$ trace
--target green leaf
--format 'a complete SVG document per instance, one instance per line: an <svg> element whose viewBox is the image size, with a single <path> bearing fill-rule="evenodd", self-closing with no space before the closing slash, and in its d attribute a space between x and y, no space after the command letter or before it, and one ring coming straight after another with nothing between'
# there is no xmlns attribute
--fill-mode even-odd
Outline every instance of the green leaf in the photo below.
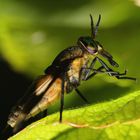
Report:
<svg viewBox="0 0 140 140"><path fill-rule="evenodd" d="M64 111L63 114L63 122L62 124L58 123L59 117L59 113L54 114L44 118L28 126L23 130L14 136L9 139L10 140L47 140L54 139L61 140L65 139L74 140L80 139L78 140L107 140L105 139L114 140L125 140L127 139L132 140L132 139L136 140L140 138L140 133L139 135L140 127L140 91L136 91L118 99L102 103L99 103L95 105L84 106L80 108L69 110Z"/></svg>

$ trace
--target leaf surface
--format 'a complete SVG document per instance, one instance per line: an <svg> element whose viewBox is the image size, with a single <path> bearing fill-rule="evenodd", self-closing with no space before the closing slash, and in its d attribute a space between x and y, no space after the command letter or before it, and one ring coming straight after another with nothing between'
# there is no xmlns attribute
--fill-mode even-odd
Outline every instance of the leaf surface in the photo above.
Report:
<svg viewBox="0 0 140 140"><path fill-rule="evenodd" d="M125 96L118 99L102 103L99 103L95 105L91 105L85 106L75 109L67 110L63 112L63 122L62 124L58 123L59 117L59 113L54 114L44 118L30 125L20 132L14 136L9 139L10 140L47 140L54 139L61 140L65 139L74 140L80 139L81 140L104 140L108 139L111 140L113 139L124 140L128 139L133 140L139 139L140 137L139 130L140 132L140 91L135 91L137 92L130 93Z"/></svg>

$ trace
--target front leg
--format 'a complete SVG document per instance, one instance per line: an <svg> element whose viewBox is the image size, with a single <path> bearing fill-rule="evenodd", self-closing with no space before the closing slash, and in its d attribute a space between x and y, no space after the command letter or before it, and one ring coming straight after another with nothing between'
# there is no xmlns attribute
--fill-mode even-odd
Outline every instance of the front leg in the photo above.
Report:
<svg viewBox="0 0 140 140"><path fill-rule="evenodd" d="M106 73L110 76L113 76L117 78L118 79L123 79L136 80L136 78L123 76L127 74L127 73L126 69L124 73L120 73L115 71L108 67L106 63L99 58L97 56L95 59L99 61L100 62L102 66L97 69L89 68L84 68L89 70L87 71L95 71L93 73L89 75L90 74L86 75L85 79L82 80L87 80L93 77L98 73ZM101 71L104 69L106 71ZM94 59L93 62L95 61Z"/></svg>
<svg viewBox="0 0 140 140"><path fill-rule="evenodd" d="M122 75L124 75L128 74L127 73L126 69L125 72L121 74L118 72L113 71L112 69L108 67L106 63L101 60L101 59L97 57L97 59L105 69L105 70L110 73L107 73L111 76L114 76L118 79L124 79L135 80L136 82L136 78L124 76ZM116 73L111 73L114 72ZM124 77L120 77L122 76L123 76Z"/></svg>
<svg viewBox="0 0 140 140"><path fill-rule="evenodd" d="M91 70L91 68L92 70L97 60L96 56L92 61L89 67L90 68L87 68L87 64L83 66L81 70L79 75L80 79L85 80L89 77Z"/></svg>
<svg viewBox="0 0 140 140"><path fill-rule="evenodd" d="M88 80L93 77L98 73L97 71L99 71L105 68L102 66L100 67L96 70L96 72L95 71L91 74L89 75L84 79L85 81Z"/></svg>
<svg viewBox="0 0 140 140"><path fill-rule="evenodd" d="M112 76L119 76L126 75L126 71L123 73L119 73L115 71L114 72L111 68L109 71L103 71L103 69L106 69L102 66L97 69L90 69L90 70L94 72L90 74L85 80L88 80L96 75L96 74L101 73L106 73ZM90 68L86 68L88 69Z"/></svg>

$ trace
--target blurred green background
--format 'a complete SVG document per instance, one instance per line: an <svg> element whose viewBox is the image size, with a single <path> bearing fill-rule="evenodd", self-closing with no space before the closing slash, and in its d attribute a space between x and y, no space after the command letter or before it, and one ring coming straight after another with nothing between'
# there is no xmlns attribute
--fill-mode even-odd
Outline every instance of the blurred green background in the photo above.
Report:
<svg viewBox="0 0 140 140"><path fill-rule="evenodd" d="M139 70L140 68L140 43L140 0L105 0L107 1L99 0L73 0L69 1L65 0L58 1L28 0L0 0L0 85L0 121L1 129L4 124L10 111L10 109L24 93L33 79L39 75L43 74L44 69L49 66L58 53L69 46L76 45L77 39L81 36L90 35L90 21L89 14L93 14L94 21L97 21L99 13L102 17L101 22L96 40L98 40L104 47L108 51L113 55L115 60L120 64L120 68L114 69L121 72L128 68L128 76L136 77L139 80L140 74ZM82 84L79 88L84 95L88 99L90 103L96 103L117 98L124 95L133 90L138 90L140 85L139 81L136 82L124 80L119 80L104 74L99 74L98 76ZM85 103L74 93L66 96L65 104L65 108L79 107ZM49 114L59 110L59 102L49 108Z"/></svg>

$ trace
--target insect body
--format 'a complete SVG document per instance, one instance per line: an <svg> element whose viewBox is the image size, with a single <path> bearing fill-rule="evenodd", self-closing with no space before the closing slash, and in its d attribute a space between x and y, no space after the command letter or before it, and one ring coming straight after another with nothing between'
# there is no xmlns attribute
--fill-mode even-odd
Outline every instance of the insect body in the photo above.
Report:
<svg viewBox="0 0 140 140"><path fill-rule="evenodd" d="M14 132L16 132L20 129L20 125L25 121L48 108L49 105L53 102L59 98L60 98L60 123L62 120L62 114L64 103L64 93L69 93L73 90L75 90L80 96L83 100L87 102L87 101L78 89L79 84L80 86L81 81L85 81L89 79L98 73L106 73L110 76L113 76L119 79L127 79L136 80L135 78L129 77L123 77L123 75L126 75L126 70L124 73L120 73L115 71L108 67L108 65L99 57L104 57L108 61L110 65L116 67L120 66L113 60L113 58L108 52L104 50L102 46L99 42L95 40L96 35L100 21L101 17L100 14L96 26L94 26L92 17L90 14L91 22L91 36L79 37L78 41L76 46L69 47L64 50L55 58L53 62L45 71L45 75L43 75L36 79L31 86L28 91L25 95L17 104L12 110L7 123L12 127ZM101 66L99 68L95 68L95 62L99 62Z"/></svg>

